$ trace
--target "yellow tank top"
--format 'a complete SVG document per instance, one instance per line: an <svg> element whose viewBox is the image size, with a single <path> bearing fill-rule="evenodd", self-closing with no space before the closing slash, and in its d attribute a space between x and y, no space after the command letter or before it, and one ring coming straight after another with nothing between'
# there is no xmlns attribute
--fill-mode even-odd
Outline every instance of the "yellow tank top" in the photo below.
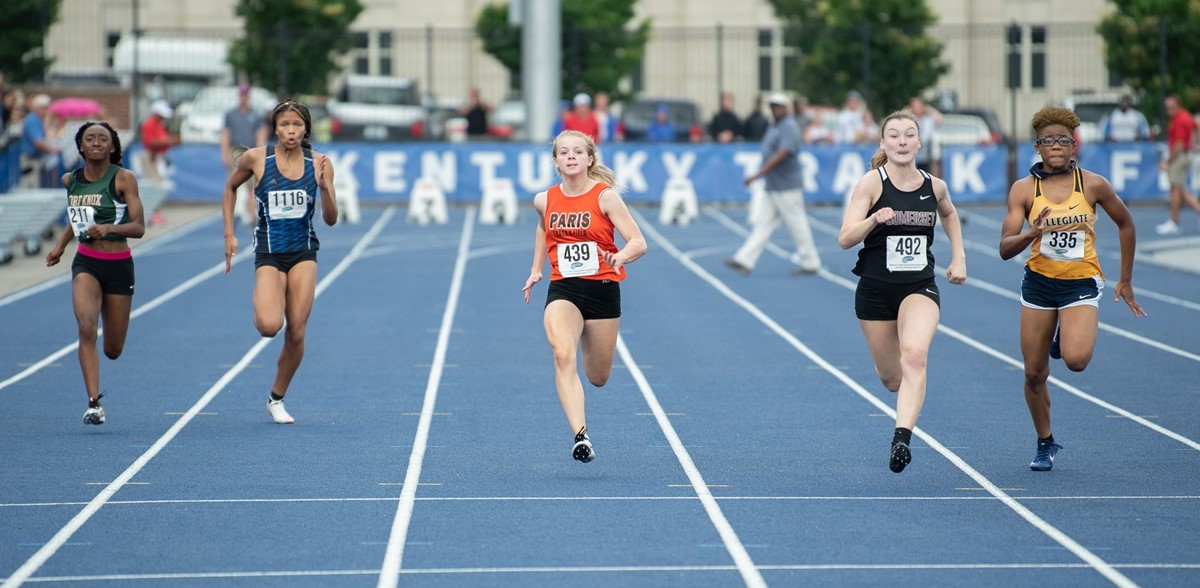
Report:
<svg viewBox="0 0 1200 588"><path fill-rule="evenodd" d="M1082 170L1074 169L1074 190L1063 203L1053 203L1042 192L1041 178L1035 178L1035 197L1026 221L1032 226L1042 209L1049 207L1051 211L1045 222L1045 227L1041 235L1033 241L1029 258L1026 264L1032 271L1047 277L1058 279L1083 279L1095 276L1103 276L1095 249L1095 211L1084 195Z"/></svg>

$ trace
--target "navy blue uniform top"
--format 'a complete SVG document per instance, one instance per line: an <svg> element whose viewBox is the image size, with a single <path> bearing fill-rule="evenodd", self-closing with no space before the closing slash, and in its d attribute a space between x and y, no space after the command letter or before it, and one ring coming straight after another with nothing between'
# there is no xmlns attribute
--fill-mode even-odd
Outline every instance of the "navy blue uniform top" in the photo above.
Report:
<svg viewBox="0 0 1200 588"><path fill-rule="evenodd" d="M859 276L884 282L903 284L919 282L933 278L934 258L930 249L933 241L933 231L937 217L937 201L931 176L921 170L924 180L919 188L911 192L902 191L893 184L882 166L878 170L882 180L881 196L869 211L868 216L885 207L891 207L897 216L887 223L875 226L866 237L853 273Z"/></svg>
<svg viewBox="0 0 1200 588"><path fill-rule="evenodd" d="M266 157L262 176L255 189L257 224L254 235L254 251L261 253L292 253L319 249L319 243L313 225L313 217L318 190L311 150L303 149L304 171L299 180L284 177L276 165L276 155L272 153Z"/></svg>

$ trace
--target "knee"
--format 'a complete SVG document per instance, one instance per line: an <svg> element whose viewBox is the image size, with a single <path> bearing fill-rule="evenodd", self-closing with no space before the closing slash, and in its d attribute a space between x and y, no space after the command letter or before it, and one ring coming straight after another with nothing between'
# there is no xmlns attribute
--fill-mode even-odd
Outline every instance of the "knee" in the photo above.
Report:
<svg viewBox="0 0 1200 588"><path fill-rule="evenodd" d="M306 334L306 328L302 325L293 325L289 323L285 332L285 342L286 344L294 347L303 346Z"/></svg>
<svg viewBox="0 0 1200 588"><path fill-rule="evenodd" d="M885 389L891 392L898 392L902 381L902 378L895 376L886 376L882 374L879 374L880 380Z"/></svg>
<svg viewBox="0 0 1200 588"><path fill-rule="evenodd" d="M927 368L927 360L928 356L927 352L924 348L910 347L906 347L901 349L901 363L902 371L913 374L924 373Z"/></svg>
<svg viewBox="0 0 1200 588"><path fill-rule="evenodd" d="M1048 366L1047 368L1034 370L1028 369L1025 372L1025 384L1026 390L1039 391L1048 379Z"/></svg>
<svg viewBox="0 0 1200 588"><path fill-rule="evenodd" d="M576 357L574 348L558 347L552 347L554 361L556 369L561 370L565 370L574 369Z"/></svg>
<svg viewBox="0 0 1200 588"><path fill-rule="evenodd" d="M123 354L123 345L108 344L107 342L104 346L104 352L106 357L111 360L116 360Z"/></svg>
<svg viewBox="0 0 1200 588"><path fill-rule="evenodd" d="M283 327L283 322L281 321L265 319L255 316L254 323L256 328L260 334L264 337L272 338L276 336Z"/></svg>
<svg viewBox="0 0 1200 588"><path fill-rule="evenodd" d="M590 384L596 388L603 387L608 381L610 376L610 372L606 372L602 374L588 374L587 377Z"/></svg>
<svg viewBox="0 0 1200 588"><path fill-rule="evenodd" d="M98 324L95 320L87 319L79 320L78 329L78 335L81 344L93 344L97 341L98 335Z"/></svg>
<svg viewBox="0 0 1200 588"><path fill-rule="evenodd" d="M1091 353L1080 355L1069 354L1064 352L1062 357L1064 363L1068 369L1074 372L1083 372L1089 364L1092 357Z"/></svg>

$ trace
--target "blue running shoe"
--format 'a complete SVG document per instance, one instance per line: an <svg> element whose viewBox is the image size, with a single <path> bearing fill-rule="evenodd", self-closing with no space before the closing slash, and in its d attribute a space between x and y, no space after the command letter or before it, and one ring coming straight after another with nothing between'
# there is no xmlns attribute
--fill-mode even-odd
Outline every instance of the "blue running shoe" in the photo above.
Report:
<svg viewBox="0 0 1200 588"><path fill-rule="evenodd" d="M892 445L889 467L894 473L901 473L911 461L911 454L908 444L901 442L897 442Z"/></svg>
<svg viewBox="0 0 1200 588"><path fill-rule="evenodd" d="M591 443L586 431L586 426L583 426L575 436L575 441L572 450L572 455L574 459L584 463L588 463L596 457Z"/></svg>
<svg viewBox="0 0 1200 588"><path fill-rule="evenodd" d="M1059 337L1059 328L1056 328L1056 330L1050 345L1049 354L1052 359L1058 360L1062 358Z"/></svg>
<svg viewBox="0 0 1200 588"><path fill-rule="evenodd" d="M1037 452L1034 459L1030 465L1030 469L1036 471L1048 471L1052 469L1055 456L1058 450L1062 449L1062 446L1056 443L1043 441L1039 440L1037 446Z"/></svg>

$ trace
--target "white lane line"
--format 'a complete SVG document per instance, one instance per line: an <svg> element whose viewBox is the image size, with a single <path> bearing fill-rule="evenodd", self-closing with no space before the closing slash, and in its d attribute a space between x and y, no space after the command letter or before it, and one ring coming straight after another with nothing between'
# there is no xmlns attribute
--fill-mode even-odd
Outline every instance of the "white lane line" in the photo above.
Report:
<svg viewBox="0 0 1200 588"><path fill-rule="evenodd" d="M1200 451L1200 443L1131 412L1085 392L1061 379L1051 375L1047 382L1079 398L1118 414L1154 431L1183 444L1194 450ZM1023 361L1015 359L960 332L943 324L939 324L937 328L939 332L950 336L982 352L1018 369L1024 369ZM736 233L741 231L743 235L745 230L721 212L710 209L705 209L711 216ZM820 275L826 279L852 291L856 288L856 283L822 269ZM779 247L769 243L768 248L776 255L786 259L790 256ZM968 284L973 281L968 277Z"/></svg>
<svg viewBox="0 0 1200 588"><path fill-rule="evenodd" d="M395 502L398 496L381 497L305 498L190 499L125 500L110 500L107 505L148 506L187 504L212 504L216 505L259 504L346 503ZM698 496L470 496L466 497L417 497L416 502L494 502L621 501L688 501L699 500ZM727 496L713 497L718 501L897 501L996 501L994 496L953 495L949 496ZM1015 498L1020 501L1151 501L1200 500L1200 495L1096 495L1092 496L1020 496ZM76 501L70 502L0 503L0 508L45 508L86 505L87 502Z"/></svg>
<svg viewBox="0 0 1200 588"><path fill-rule="evenodd" d="M731 556L745 584L752 587L763 587L768 586L744 546L712 495L707 484L687 451L644 375L634 360L624 341L622 336L618 334L617 351L633 377L688 478L692 487L721 538L726 549Z"/></svg>
<svg viewBox="0 0 1200 588"><path fill-rule="evenodd" d="M732 302L748 312L802 354L843 383L859 396L883 412L895 418L894 410L876 397L839 369L814 352L752 303L742 297L693 261L684 257L678 249L664 237L637 210L631 210L633 214L639 217L639 226L665 250L698 277L708 283ZM1125 587L1137 586L1108 563L1041 518L1003 491L986 477L917 426L913 433L1003 503L1033 526L1085 562L1115 585ZM822 275L829 273L823 270Z"/></svg>
<svg viewBox="0 0 1200 588"><path fill-rule="evenodd" d="M377 586L381 588L391 588L398 584L407 534L413 511L436 400L466 266L476 211L473 207L467 209L449 291L446 302L420 416L401 492L379 575Z"/></svg>
<svg viewBox="0 0 1200 588"><path fill-rule="evenodd" d="M0 588L16 588L28 579L51 557L101 508L160 452L239 374L248 366L251 362L273 339L263 337L254 344L242 358L201 396L199 400L162 435L149 449L107 486L7 579ZM395 208L390 206L356 245L318 285L314 299L353 262L379 233L394 214ZM225 269L222 262L219 270Z"/></svg>
<svg viewBox="0 0 1200 588"><path fill-rule="evenodd" d="M132 247L135 255L143 255L192 233L220 216L219 212L199 219L177 230L148 241L143 244L138 244ZM67 272L38 284L22 289L0 298L0 307L4 306L67 282L71 281L71 273Z"/></svg>
<svg viewBox="0 0 1200 588"><path fill-rule="evenodd" d="M130 321L137 318L186 292L206 280L223 272L225 265L222 261L174 287L170 290L133 310L130 315ZM78 341L76 340L35 363L18 373L0 382L0 391L30 376L78 348ZM234 265L250 257L250 252L244 252L236 256L232 261ZM97 333L103 334L102 327Z"/></svg>
<svg viewBox="0 0 1200 588"><path fill-rule="evenodd" d="M100 582L152 580L223 579L293 577L327 577L372 575L378 572L371 570L336 570L211 572L58 576L48 576L31 579L30 583ZM908 571L931 570L1087 570L1087 564L1057 563L970 563L900 564L778 564L757 566L759 570L776 571ZM736 566L726 565L675 566L602 566L580 567L503 567L481 568L412 568L402 571L407 575L458 575L463 574L626 573L697 572L727 572L736 570ZM1113 564L1116 568L1136 570L1200 570L1200 563L1133 563Z"/></svg>

